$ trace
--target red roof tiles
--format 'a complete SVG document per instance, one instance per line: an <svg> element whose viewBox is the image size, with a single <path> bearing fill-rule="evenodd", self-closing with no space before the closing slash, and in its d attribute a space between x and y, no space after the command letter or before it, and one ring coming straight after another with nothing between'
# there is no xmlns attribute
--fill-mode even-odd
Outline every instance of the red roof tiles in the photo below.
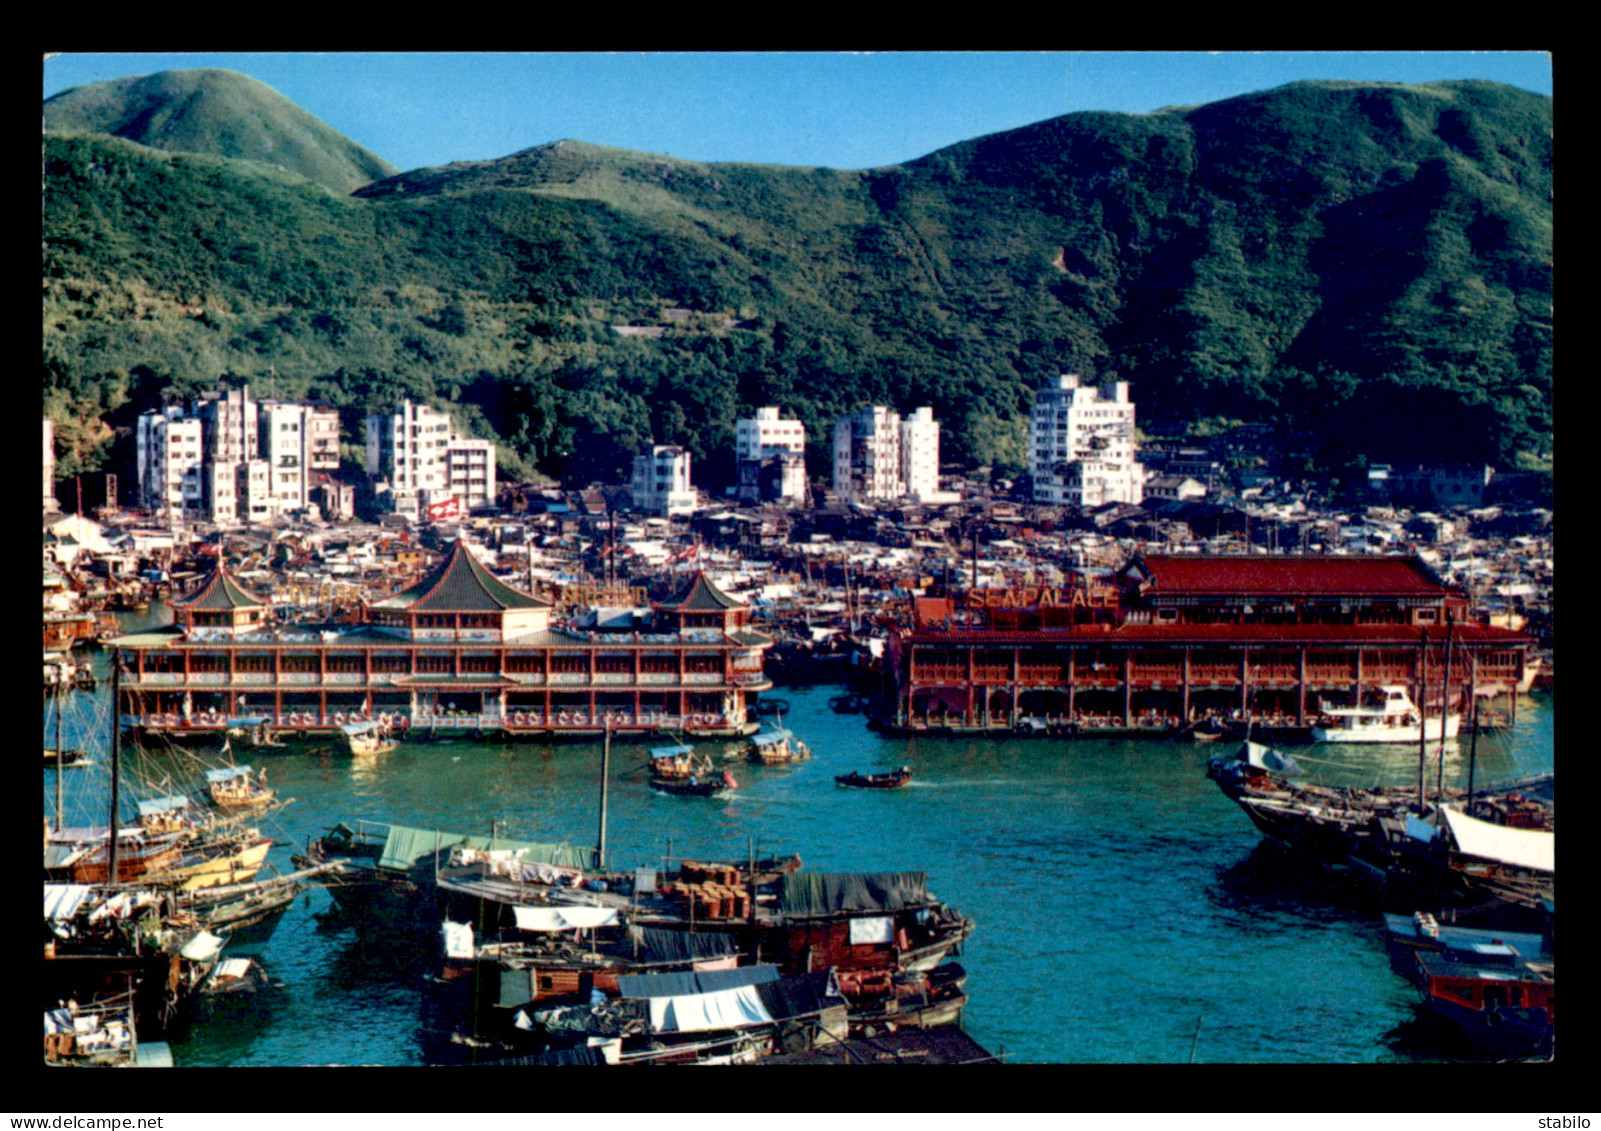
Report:
<svg viewBox="0 0 1601 1131"><path fill-rule="evenodd" d="M1180 556L1148 555L1137 560L1150 580L1149 594L1168 596L1247 595L1265 598L1294 595L1442 596L1451 591L1433 578L1419 560L1408 557L1361 556L1314 557L1294 556Z"/></svg>

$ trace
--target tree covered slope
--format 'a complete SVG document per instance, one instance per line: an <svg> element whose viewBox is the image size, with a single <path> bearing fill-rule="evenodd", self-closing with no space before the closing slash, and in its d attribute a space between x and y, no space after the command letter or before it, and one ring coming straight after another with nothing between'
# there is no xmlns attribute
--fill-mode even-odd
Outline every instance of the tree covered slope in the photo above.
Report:
<svg viewBox="0 0 1601 1131"><path fill-rule="evenodd" d="M734 420L756 406L776 403L806 422L820 472L828 422L865 404L932 405L943 426L945 458L1013 466L1026 462L1026 416L1034 387L1062 372L1131 381L1146 426L1176 426L1216 416L1279 421L1329 466L1353 458L1486 459L1504 466L1551 448L1551 99L1491 83L1389 84L1314 82L1147 116L1085 112L962 143L897 167L859 171L693 162L569 141L375 181L342 198L254 161L172 152L88 132L45 137L44 344L46 406L63 430L64 473L125 458L115 432L166 392L208 387L224 372L342 405L351 441L367 404L405 394L443 404L467 427L498 440L509 473L616 477L649 442L687 444L702 484L729 477Z"/></svg>

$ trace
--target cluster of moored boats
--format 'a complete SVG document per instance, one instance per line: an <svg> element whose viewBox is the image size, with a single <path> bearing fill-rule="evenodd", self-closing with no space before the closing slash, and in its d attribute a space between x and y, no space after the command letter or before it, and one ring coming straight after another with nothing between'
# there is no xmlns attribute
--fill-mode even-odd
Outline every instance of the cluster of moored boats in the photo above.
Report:
<svg viewBox="0 0 1601 1131"><path fill-rule="evenodd" d="M1376 885L1386 906L1386 938L1393 968L1415 985L1424 1010L1485 1056L1520 1058L1551 1056L1554 1040L1554 774L1465 790L1439 786L1431 791L1420 771L1419 786L1329 787L1301 780L1302 770L1291 755L1247 740L1234 754L1212 757L1206 772L1264 835L1323 865L1343 868Z"/></svg>
<svg viewBox="0 0 1601 1131"><path fill-rule="evenodd" d="M330 869L321 876L343 916L356 923L430 934L442 944L437 990L456 997L451 1015L462 1019L452 1039L475 1059L559 1063L732 1063L784 1056L901 1029L930 1029L958 1023L966 1002L964 969L949 961L974 925L930 892L923 872L844 874L806 872L799 857L714 863L679 860L658 868L608 869L593 850L407 827L358 823L336 827L308 844L296 865Z"/></svg>

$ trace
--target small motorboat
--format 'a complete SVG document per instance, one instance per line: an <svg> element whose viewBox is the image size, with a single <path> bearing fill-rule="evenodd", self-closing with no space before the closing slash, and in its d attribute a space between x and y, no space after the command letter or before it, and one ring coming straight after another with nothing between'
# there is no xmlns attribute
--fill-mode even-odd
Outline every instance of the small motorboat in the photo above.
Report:
<svg viewBox="0 0 1601 1131"><path fill-rule="evenodd" d="M910 766L903 766L899 770L877 774L865 774L854 772L844 775L836 775L835 779L837 784L844 787L874 789L890 789L902 787L909 783L913 775Z"/></svg>
<svg viewBox="0 0 1601 1131"><path fill-rule="evenodd" d="M653 789L676 796L707 796L724 791L738 788L738 783L728 771L724 770L719 776L694 776L686 779L654 778L651 783Z"/></svg>

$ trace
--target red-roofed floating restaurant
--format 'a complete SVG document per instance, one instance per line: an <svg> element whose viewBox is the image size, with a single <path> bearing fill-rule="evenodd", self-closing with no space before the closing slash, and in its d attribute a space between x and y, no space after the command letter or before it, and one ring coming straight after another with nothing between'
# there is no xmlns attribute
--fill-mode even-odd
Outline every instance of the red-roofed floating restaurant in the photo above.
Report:
<svg viewBox="0 0 1601 1131"><path fill-rule="evenodd" d="M913 599L911 625L888 643L891 704L881 720L889 728L908 732L1022 730L1177 731L1206 718L1244 720L1284 729L1311 727L1325 708L1354 705L1365 691L1399 683L1434 714L1440 709L1450 651L1450 709L1461 710L1475 689L1480 697L1511 694L1528 688L1530 636L1479 623L1464 591L1444 584L1413 557L1143 555L1107 577L1072 576L1065 587L976 589L950 597Z"/></svg>
<svg viewBox="0 0 1601 1131"><path fill-rule="evenodd" d="M552 623L553 605L496 579L459 540L443 563L415 585L365 607L362 624L275 625L270 606L219 568L195 593L174 604L176 622L168 629L113 640L124 665L121 698L125 724L145 733L193 734L249 725L290 732L318 732L373 719L403 731L482 732L529 736L676 733L735 736L757 729L746 718L751 696L773 686L763 673L763 654L773 639L748 627L750 610L698 573L679 599L652 608L649 618L628 616L588 628Z"/></svg>

